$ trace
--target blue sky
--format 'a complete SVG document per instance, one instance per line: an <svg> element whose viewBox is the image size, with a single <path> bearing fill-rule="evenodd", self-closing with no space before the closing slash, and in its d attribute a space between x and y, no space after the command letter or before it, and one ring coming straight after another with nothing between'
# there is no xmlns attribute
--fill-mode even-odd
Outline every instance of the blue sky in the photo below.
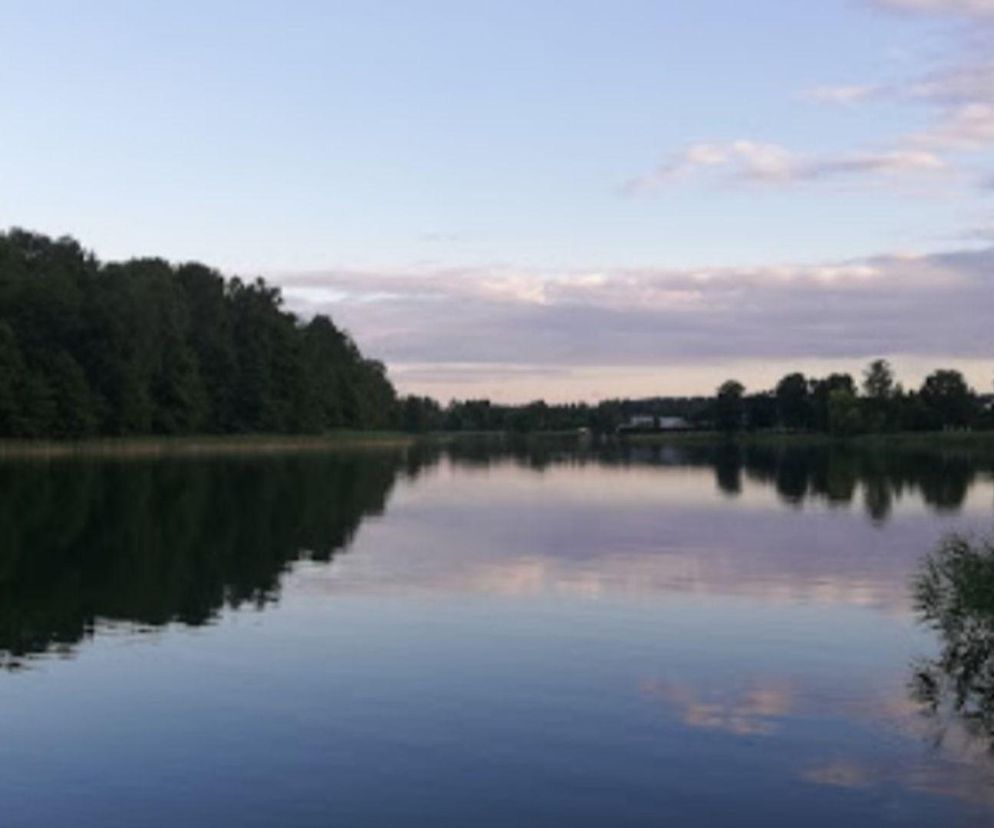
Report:
<svg viewBox="0 0 994 828"><path fill-rule="evenodd" d="M994 236L994 3L990 0L887 0L636 2L41 3L0 1L5 37L0 56L0 224L74 235L106 259L145 254L206 261L234 274L267 273L302 313L324 310L346 323L366 349L385 357L400 387L445 396L556 397L706 389L731 372L757 385L791 361L848 368L880 352L916 377L934 362L957 363L986 388L994 368L994 334L964 343L962 329L983 332L977 298L994 300L988 247ZM893 326L894 294L909 326L921 315L932 341ZM816 348L801 338L812 318L833 323ZM936 329L930 308L975 316ZM736 325L737 308L755 315L748 330Z"/></svg>

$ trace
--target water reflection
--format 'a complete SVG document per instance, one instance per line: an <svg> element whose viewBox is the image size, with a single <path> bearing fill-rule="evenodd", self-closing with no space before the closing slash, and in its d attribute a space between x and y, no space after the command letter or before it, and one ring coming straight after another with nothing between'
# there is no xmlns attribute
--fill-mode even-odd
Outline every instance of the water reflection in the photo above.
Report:
<svg viewBox="0 0 994 828"><path fill-rule="evenodd" d="M857 444L741 444L719 441L679 444L647 445L613 443L578 452L572 440L537 439L507 442L495 447L492 442L465 440L444 449L451 460L466 467L485 468L512 460L521 466L540 471L564 462L627 466L698 467L713 469L717 488L731 498L742 493L744 480L773 487L783 503L797 506L809 500L844 506L859 500L867 515L880 523L888 518L897 502L908 496L919 496L923 502L937 511L956 512L963 504L974 482L994 476L994 452L987 448L864 447ZM421 450L422 459L435 458L442 449L425 444Z"/></svg>
<svg viewBox="0 0 994 828"><path fill-rule="evenodd" d="M791 689L785 685L756 685L743 689L725 686L711 688L703 692L685 684L661 681L648 681L643 683L642 690L647 697L658 699L677 712L683 724L691 728L721 731L737 736L769 735L778 729L780 721L793 713L794 704Z"/></svg>
<svg viewBox="0 0 994 828"><path fill-rule="evenodd" d="M830 446L746 445L714 443L697 446L629 448L619 450L612 456L619 462L709 466L713 468L718 489L731 497L742 493L743 478L774 487L781 501L794 506L814 499L837 505L853 503L861 494L863 509L875 521L883 521L890 515L895 502L906 496L916 494L928 505L939 511L955 511L962 506L972 485L980 478L994 474L994 457L985 452L870 449L844 444Z"/></svg>
<svg viewBox="0 0 994 828"><path fill-rule="evenodd" d="M223 606L262 605L275 599L286 565L303 557L326 562L349 542L364 516L381 512L397 473L398 456L372 453L331 459L301 456L255 460L17 464L0 466L0 665L20 666L24 656L54 648L64 650L92 633L97 621L122 621L146 627L175 622L197 626L211 620Z"/></svg>
<svg viewBox="0 0 994 828"><path fill-rule="evenodd" d="M952 729L960 730L989 749L994 748L994 541L975 541L956 535L949 537L927 558L914 582L914 599L921 620L936 631L939 641L939 656L916 663L911 686L912 695L935 723L937 741L946 742Z"/></svg>
<svg viewBox="0 0 994 828"><path fill-rule="evenodd" d="M362 454L0 465L0 661L38 667L0 676L0 791L6 825L213 825L226 820L248 825L478 825L738 825L744 813L757 824L880 825L988 824L994 806L988 763L954 738L965 715L985 734L990 714L974 715L991 695L989 596L962 594L962 577L920 591L946 651L919 669L926 694L908 698L908 662L915 652L928 652L930 633L916 628L906 586L922 554L942 532L989 524L993 491L986 461L965 455L889 456L854 450L713 445L576 450L567 441L497 445L478 442ZM927 750L918 702L934 701L952 720L941 751ZM84 656L63 664L41 659L44 651L76 652L89 636ZM151 642L143 633L173 624ZM216 621L206 635L186 629ZM932 575L961 572L937 563Z"/></svg>
<svg viewBox="0 0 994 828"><path fill-rule="evenodd" d="M861 594L871 604L900 583L884 568L850 573L852 558L784 561L785 549L767 550L771 536L753 522L754 542L740 538L750 556L705 557L719 537L711 493L687 489L686 472L712 472L720 497L735 500L769 489L785 504L824 503L833 506L859 504L874 521L883 521L900 499L914 496L938 512L959 509L974 484L994 469L990 459L959 453L861 451L850 447L772 447L723 444L641 447L616 444L578 451L574 441L537 440L503 443L465 440L445 445L422 443L405 450L237 459L26 463L0 464L0 666L21 667L26 657L52 650L69 653L101 623L123 622L141 627L208 623L225 607L262 606L277 599L282 576L293 562L304 559L327 561L347 547L365 517L383 512L397 478L412 480L440 466L465 474L511 467L544 475L581 466L613 473L638 468L640 495L658 497L661 508L679 487L682 498L702 503L703 523L669 521L664 529L642 522L662 545L649 557L615 557L608 569L577 568L555 551L528 559L501 554L452 557L436 547L436 561L411 576L410 586L429 570L435 583L494 583L543 589L548 578L594 595L608 579L616 586L624 581L665 589L708 590L710 569L716 581L763 589L763 594L796 594L801 585L811 595ZM545 533L558 531L548 549L561 550L567 533L550 513L539 525L520 527L522 542L539 543ZM514 523L504 508L484 509L459 544L476 543L486 531L479 519ZM595 480L601 496L616 496L623 507L622 481ZM608 528L590 526L589 542L615 543Z"/></svg>

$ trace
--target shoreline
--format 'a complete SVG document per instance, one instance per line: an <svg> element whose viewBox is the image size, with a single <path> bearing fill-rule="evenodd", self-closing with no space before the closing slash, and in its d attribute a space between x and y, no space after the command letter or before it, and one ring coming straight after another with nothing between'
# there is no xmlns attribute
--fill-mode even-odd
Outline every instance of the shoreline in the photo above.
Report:
<svg viewBox="0 0 994 828"><path fill-rule="evenodd" d="M818 432L761 432L728 434L712 431L689 431L670 433L652 433L629 435L617 438L619 442L636 445L697 444L728 443L738 445L793 446L828 447L833 446L863 448L914 448L929 449L952 448L973 448L994 449L994 431L902 432L863 434L844 437Z"/></svg>
<svg viewBox="0 0 994 828"><path fill-rule="evenodd" d="M76 441L44 439L0 441L0 460L37 460L77 458L130 459L282 454L345 450L406 449L417 440L417 436L396 432L373 432L343 431L319 435L280 435L262 434L177 436L107 437Z"/></svg>
<svg viewBox="0 0 994 828"><path fill-rule="evenodd" d="M15 460L81 458L128 459L260 455L386 449L406 449L420 442L444 444L460 441L505 443L511 441L575 440L580 445L621 445L644 446L729 444L738 446L803 447L849 447L863 449L978 449L994 451L994 431L970 432L900 432L842 437L821 433L763 432L728 434L712 431L665 432L591 437L568 431L534 432L438 432L410 433L391 431L341 431L318 435L244 434L238 435L109 437L81 440L0 440L0 461Z"/></svg>

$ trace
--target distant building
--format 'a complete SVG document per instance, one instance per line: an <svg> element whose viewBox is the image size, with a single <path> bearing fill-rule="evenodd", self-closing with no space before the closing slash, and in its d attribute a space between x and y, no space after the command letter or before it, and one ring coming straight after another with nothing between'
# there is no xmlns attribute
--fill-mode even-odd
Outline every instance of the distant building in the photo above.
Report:
<svg viewBox="0 0 994 828"><path fill-rule="evenodd" d="M694 429L692 424L682 417L643 415L632 415L628 421L618 428L619 433L642 433L685 431Z"/></svg>

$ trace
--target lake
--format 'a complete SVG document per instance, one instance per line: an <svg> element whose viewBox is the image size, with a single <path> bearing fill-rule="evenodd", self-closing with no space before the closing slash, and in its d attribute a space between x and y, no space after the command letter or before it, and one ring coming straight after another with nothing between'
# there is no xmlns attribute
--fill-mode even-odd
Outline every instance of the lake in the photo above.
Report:
<svg viewBox="0 0 994 828"><path fill-rule="evenodd" d="M988 825L994 823L994 775L986 713L994 708L994 636L983 618L970 628L980 698L943 698L943 682L965 689L942 632L922 622L911 593L926 556L947 532L989 532L994 524L994 460L970 452L708 445L584 449L550 442L498 449L478 444L279 456L4 463L0 469L0 796L4 828L188 826L461 826ZM922 700L923 670L937 670L936 699Z"/></svg>

